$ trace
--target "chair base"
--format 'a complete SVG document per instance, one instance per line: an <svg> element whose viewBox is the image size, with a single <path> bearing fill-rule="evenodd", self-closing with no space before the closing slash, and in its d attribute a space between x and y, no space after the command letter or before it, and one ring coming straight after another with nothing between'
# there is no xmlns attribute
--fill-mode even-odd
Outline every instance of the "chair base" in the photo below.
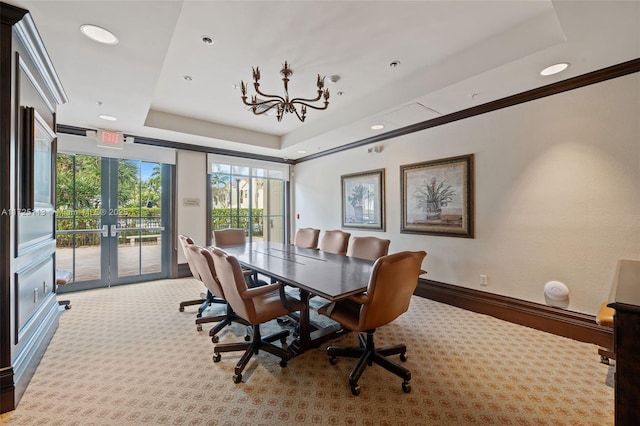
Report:
<svg viewBox="0 0 640 426"><path fill-rule="evenodd" d="M369 330L365 333L359 333L360 347L341 347L331 346L327 348L330 363L333 365L337 362L336 357L342 357L359 358L349 377L349 382L351 389L353 395L359 395L360 389L358 382L364 371L367 366L371 366L375 363L403 379L402 388L405 393L409 393L411 389L410 385L411 375L411 371L390 360L386 357L399 354L402 362L406 361L406 345L395 345L376 349L373 337L375 330Z"/></svg>
<svg viewBox="0 0 640 426"><path fill-rule="evenodd" d="M224 316L217 316L203 317L202 315L205 310L213 303L222 304L226 304L226 301L223 299L215 297L211 292L207 291L206 297L199 299L190 300L181 302L179 308L179 312L184 312L184 308L187 306L200 305L196 317L195 323L197 327L197 331L202 331L202 323L218 322L224 318Z"/></svg>
<svg viewBox="0 0 640 426"><path fill-rule="evenodd" d="M600 362L607 365L611 365L611 360L615 361L616 357L614 352L606 348L602 347L598 348L598 350L600 357Z"/></svg>
<svg viewBox="0 0 640 426"><path fill-rule="evenodd" d="M245 351L235 367L233 379L234 383L240 383L242 379L242 373L252 356L262 350L281 358L280 366L284 368L291 357L290 351L272 344L275 340L280 340L282 344L286 343L286 338L289 334L289 330L284 330L261 338L259 325L253 325L253 340L250 342L244 342L221 344L214 346L214 352L213 361L218 363L221 359L221 353L228 352Z"/></svg>
<svg viewBox="0 0 640 426"><path fill-rule="evenodd" d="M225 315L214 317L218 323L214 327L210 329L209 334L211 338L213 343L218 343L219 339L217 335L219 332L227 326L235 322L242 324L246 326L251 326L251 324L236 314L231 307L227 303L226 309L227 311ZM251 340L251 334L249 330L245 338L245 342Z"/></svg>

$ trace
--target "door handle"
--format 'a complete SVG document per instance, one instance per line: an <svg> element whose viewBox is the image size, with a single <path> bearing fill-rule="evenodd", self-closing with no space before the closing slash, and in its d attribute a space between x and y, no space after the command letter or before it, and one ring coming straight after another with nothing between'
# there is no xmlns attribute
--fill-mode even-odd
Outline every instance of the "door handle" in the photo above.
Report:
<svg viewBox="0 0 640 426"><path fill-rule="evenodd" d="M102 237L109 237L109 229L108 225L103 225L102 228L102 233L101 231Z"/></svg>

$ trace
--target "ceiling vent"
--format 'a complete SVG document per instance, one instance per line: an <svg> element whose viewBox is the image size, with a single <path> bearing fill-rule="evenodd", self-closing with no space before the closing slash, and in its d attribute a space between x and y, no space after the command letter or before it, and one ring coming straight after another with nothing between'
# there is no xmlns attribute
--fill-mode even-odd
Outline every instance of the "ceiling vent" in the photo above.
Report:
<svg viewBox="0 0 640 426"><path fill-rule="evenodd" d="M418 102L413 103L405 106L381 117L382 120L396 125L402 127L432 119L441 116L441 113Z"/></svg>

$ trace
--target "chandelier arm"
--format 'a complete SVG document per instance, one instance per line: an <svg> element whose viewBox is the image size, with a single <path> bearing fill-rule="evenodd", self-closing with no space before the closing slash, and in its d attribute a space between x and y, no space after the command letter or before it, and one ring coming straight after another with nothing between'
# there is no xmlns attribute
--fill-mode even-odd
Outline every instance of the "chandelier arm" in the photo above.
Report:
<svg viewBox="0 0 640 426"><path fill-rule="evenodd" d="M327 101L325 101L324 106L317 106L309 104L296 100L295 101L291 101L292 105L294 103L306 106L307 107L312 108L318 110L324 110L328 108L329 102Z"/></svg>
<svg viewBox="0 0 640 426"><path fill-rule="evenodd" d="M321 99L324 93L323 91L319 90L317 95L316 98L312 99L306 98L293 98L291 101L291 103L297 103L312 102L316 102Z"/></svg>
<svg viewBox="0 0 640 426"><path fill-rule="evenodd" d="M246 97L242 97L243 103L248 106L258 106L273 103L273 106L282 103L280 100L272 99L266 100L259 102L248 102L246 101Z"/></svg>
<svg viewBox="0 0 640 426"><path fill-rule="evenodd" d="M284 103L286 102L284 97L276 95L272 95L264 93L259 89L259 85L254 84L254 88L257 94L263 97L268 98L275 98L279 100L280 102Z"/></svg>
<svg viewBox="0 0 640 426"><path fill-rule="evenodd" d="M293 110L298 119L302 122L304 122L306 117L306 110L301 116L299 113L297 109L295 107Z"/></svg>
<svg viewBox="0 0 640 426"><path fill-rule="evenodd" d="M263 102L255 103L249 103L245 101L245 105L252 107L252 111L255 115L259 115L264 114L274 108L282 104L279 102L274 101L276 100L272 100ZM259 111L257 109L258 106L271 104L270 103L272 104L267 107Z"/></svg>

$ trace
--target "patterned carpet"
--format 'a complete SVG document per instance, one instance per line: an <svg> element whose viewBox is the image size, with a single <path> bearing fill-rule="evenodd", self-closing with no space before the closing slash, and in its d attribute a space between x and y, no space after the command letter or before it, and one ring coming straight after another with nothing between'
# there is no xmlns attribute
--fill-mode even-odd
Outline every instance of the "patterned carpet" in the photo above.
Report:
<svg viewBox="0 0 640 426"><path fill-rule="evenodd" d="M262 352L251 361L240 384L232 383L233 369L240 353L223 354L222 362L212 363L212 343L206 330L198 333L194 324L196 306L178 312L179 301L195 298L204 288L192 278L151 282L69 294L73 308L61 315L60 326L17 409L0 417L0 424L13 425L427 425L613 425L613 389L606 384L610 368L599 363L596 347L414 296L408 313L375 334L379 345L406 342L408 349L406 366L412 370L412 393L402 393L401 380L376 365L366 370L360 382L362 393L352 397L347 379L355 360L341 358L335 366L330 366L323 348L312 350L290 361L284 370L278 365L279 359ZM236 324L223 331L220 342L242 339L244 328ZM358 337L353 332L338 339L339 344L356 345ZM281 327L274 322L269 327Z"/></svg>

